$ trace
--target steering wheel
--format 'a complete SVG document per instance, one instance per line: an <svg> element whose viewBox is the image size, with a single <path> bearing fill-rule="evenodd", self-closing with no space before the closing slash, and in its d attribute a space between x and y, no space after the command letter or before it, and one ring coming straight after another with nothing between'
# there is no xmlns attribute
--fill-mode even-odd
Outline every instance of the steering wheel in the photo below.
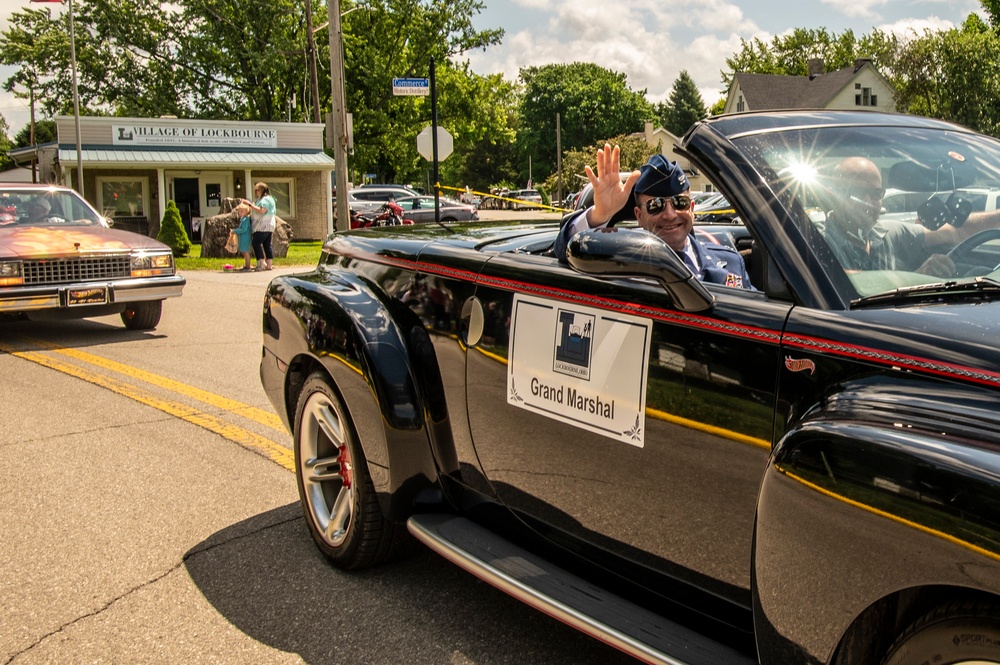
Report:
<svg viewBox="0 0 1000 665"><path fill-rule="evenodd" d="M1000 228L990 228L976 233L958 244L947 253L948 258L952 260L956 266L965 265L973 250L984 243L994 240L1000 239ZM997 270L1000 266L994 266L991 271Z"/></svg>

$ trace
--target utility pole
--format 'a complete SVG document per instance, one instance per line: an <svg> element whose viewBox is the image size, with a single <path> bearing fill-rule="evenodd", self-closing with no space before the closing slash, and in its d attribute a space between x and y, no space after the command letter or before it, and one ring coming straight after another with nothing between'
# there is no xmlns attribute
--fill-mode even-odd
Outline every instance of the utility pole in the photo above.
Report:
<svg viewBox="0 0 1000 665"><path fill-rule="evenodd" d="M432 112L432 141L433 169L435 216L435 222L440 224L439 178L438 165L439 167L438 152L438 147L437 126L438 122L437 109L436 84L435 59L431 55L429 65L429 77Z"/></svg>
<svg viewBox="0 0 1000 665"><path fill-rule="evenodd" d="M28 85L29 90L30 108L30 134L29 145L36 149L35 157L32 161L32 183L37 183L37 163L38 165L35 131L35 108L34 81L32 80Z"/></svg>
<svg viewBox="0 0 1000 665"><path fill-rule="evenodd" d="M560 113L556 112L556 128L557 150L557 201L563 201L562 190L561 156L561 140L560 117Z"/></svg>
<svg viewBox="0 0 1000 665"><path fill-rule="evenodd" d="M316 56L316 48L312 24L312 13L311 4L312 0L305 0L307 43L307 61L310 77L313 113L313 123L321 123L321 116L319 100L318 79Z"/></svg>
<svg viewBox="0 0 1000 665"><path fill-rule="evenodd" d="M350 217L348 201L347 132L346 101L344 78L343 43L341 23L340 0L328 0L331 83L331 105L336 183L336 210L338 231L350 229Z"/></svg>
<svg viewBox="0 0 1000 665"><path fill-rule="evenodd" d="M78 83L75 44L73 10L73 0L68 0L69 22L69 32L71 47L71 57L73 88L73 96L76 140L76 147L78 190L81 197L85 198L82 161L82 152L79 105Z"/></svg>

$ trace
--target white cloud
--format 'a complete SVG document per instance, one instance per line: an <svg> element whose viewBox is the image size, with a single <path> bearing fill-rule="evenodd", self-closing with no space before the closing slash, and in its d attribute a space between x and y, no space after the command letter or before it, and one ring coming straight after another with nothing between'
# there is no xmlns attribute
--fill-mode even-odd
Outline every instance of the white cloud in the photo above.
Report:
<svg viewBox="0 0 1000 665"><path fill-rule="evenodd" d="M822 0L822 3L831 7L847 17L856 18L869 18L880 19L881 17L877 9L887 4L888 0Z"/></svg>
<svg viewBox="0 0 1000 665"><path fill-rule="evenodd" d="M659 0L635 0L626 4L595 2L585 4L568 0L552 0L552 17L543 30L530 28L507 34L499 47L467 54L473 70L481 74L502 73L510 80L515 80L521 67L580 61L594 63L611 70L625 73L630 88L647 90L647 98L654 103L666 99L681 71L686 70L695 82L707 107L713 105L722 94L721 75L726 59L740 48L740 39L760 38L770 41L771 35L761 30L755 22L747 18L739 7L725 0L679 0L670 6Z"/></svg>
<svg viewBox="0 0 1000 665"><path fill-rule="evenodd" d="M932 16L924 19L903 19L890 24L885 24L876 27L883 32L894 34L902 38L911 38L914 36L922 36L927 30L934 31L938 31L949 30L956 27L954 23L946 19L942 19L936 16Z"/></svg>

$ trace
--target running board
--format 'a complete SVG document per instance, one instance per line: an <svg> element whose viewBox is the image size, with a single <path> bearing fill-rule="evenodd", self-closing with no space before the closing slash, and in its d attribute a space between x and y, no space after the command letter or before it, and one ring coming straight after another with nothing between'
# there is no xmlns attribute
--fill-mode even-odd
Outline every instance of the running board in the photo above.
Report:
<svg viewBox="0 0 1000 665"><path fill-rule="evenodd" d="M425 545L467 571L531 606L640 660L659 665L755 665L758 661L685 627L678 625L567 572L519 547L468 519L446 514L418 514L407 521L408 530Z"/></svg>

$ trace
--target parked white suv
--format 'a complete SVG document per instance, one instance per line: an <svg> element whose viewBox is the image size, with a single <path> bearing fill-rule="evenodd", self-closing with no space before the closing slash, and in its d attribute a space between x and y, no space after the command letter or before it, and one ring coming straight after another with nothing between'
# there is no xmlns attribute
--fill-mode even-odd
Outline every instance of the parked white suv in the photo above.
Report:
<svg viewBox="0 0 1000 665"><path fill-rule="evenodd" d="M379 209L389 198L398 199L406 197L419 196L418 192L408 187L397 185L381 185L377 186L364 186L348 190L348 204L350 209L360 212L370 211Z"/></svg>

